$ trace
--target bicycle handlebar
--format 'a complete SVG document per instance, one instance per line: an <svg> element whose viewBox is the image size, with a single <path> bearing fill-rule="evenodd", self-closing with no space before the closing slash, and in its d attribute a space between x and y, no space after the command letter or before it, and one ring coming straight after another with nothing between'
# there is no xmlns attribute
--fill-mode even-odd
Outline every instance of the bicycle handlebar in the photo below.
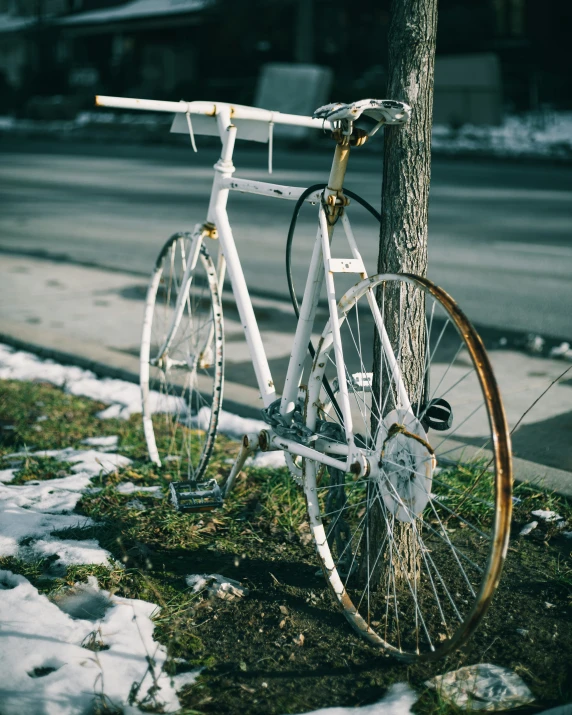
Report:
<svg viewBox="0 0 572 715"><path fill-rule="evenodd" d="M300 115L286 114L279 112L241 105L218 102L197 101L189 102L183 101L177 102L106 96L96 95L95 100L95 105L104 107L173 113L188 114L187 113L214 117L224 109L228 109L231 119L244 119L276 124L280 124L321 129L331 129L331 123L322 119L317 119Z"/></svg>

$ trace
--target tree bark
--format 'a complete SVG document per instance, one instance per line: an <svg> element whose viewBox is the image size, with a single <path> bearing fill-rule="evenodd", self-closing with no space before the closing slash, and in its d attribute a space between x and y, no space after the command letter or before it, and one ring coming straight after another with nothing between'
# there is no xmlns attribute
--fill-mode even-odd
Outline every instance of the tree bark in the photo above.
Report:
<svg viewBox="0 0 572 715"><path fill-rule="evenodd" d="M393 0L389 33L389 77L387 93L388 98L406 102L412 107L411 120L405 125L385 128L385 136L382 199L382 218L378 266L379 272L411 272L425 276L427 265L427 224L431 161L430 156L433 100L434 64L437 22L437 0Z"/></svg>
<svg viewBox="0 0 572 715"><path fill-rule="evenodd" d="M437 0L392 0L389 39L388 98L405 102L412 107L411 120L405 125L385 128L385 135L380 244L377 273L392 273L409 272L424 276L427 269L427 244L428 206L431 164L430 154L432 121L434 67L437 21ZM377 297L378 303L382 309L388 334L400 363L405 384L412 404L416 405L424 399L425 325L425 305L420 291L410 287L400 290L391 289L389 283L384 291L380 285ZM396 575L406 576L403 570L412 572L412 561L418 560L418 551L413 539L413 530L410 524L395 522L393 554ZM370 532L376 555L388 530L379 501L371 513ZM374 349L374 394L379 394L381 357L380 343L376 334ZM375 580L382 579L388 559L380 559ZM385 415L397 405L389 399L384 410ZM384 417L384 415L373 415L372 422ZM396 567L395 558L400 558L401 568ZM372 424L373 433L377 424Z"/></svg>

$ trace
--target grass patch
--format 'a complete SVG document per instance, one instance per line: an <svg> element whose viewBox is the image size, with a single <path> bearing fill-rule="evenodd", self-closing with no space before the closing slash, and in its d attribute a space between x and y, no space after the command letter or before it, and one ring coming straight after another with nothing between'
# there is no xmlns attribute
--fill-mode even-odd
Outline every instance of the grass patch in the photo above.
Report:
<svg viewBox="0 0 572 715"><path fill-rule="evenodd" d="M127 425L121 425L118 420L101 421L96 418L96 413L105 408L103 404L68 394L48 383L9 381L2 381L2 388L0 392L0 456L15 451L25 450L27 446L33 446L33 450L52 449L59 449L73 445L87 437L124 433Z"/></svg>
<svg viewBox="0 0 572 715"><path fill-rule="evenodd" d="M200 665L205 668L197 683L185 689L181 697L186 712L266 715L302 712L330 705L364 705L379 700L393 683L407 681L423 693L414 710L421 715L452 715L459 712L422 685L430 677L471 663L492 662L519 671L544 707L572 700L572 545L553 524L542 521L527 539L515 536L536 509L552 509L568 520L572 518L570 500L526 485L515 487L514 532L505 573L492 607L469 645L438 663L408 665L389 658L355 636L333 603L318 569L313 543L309 543L304 496L285 470L249 469L239 475L234 491L220 512L184 515L175 512L167 498L169 485L180 466L172 463L160 468L148 463L140 418L100 420L96 414L105 406L42 383L0 382L0 468L19 468L14 484L58 477L67 465L52 459L32 457L29 453L39 449L81 448L85 437L119 435L118 451L134 460L128 468L92 480L101 491L83 495L75 511L96 520L96 525L63 530L53 535L63 539L95 539L116 558L116 566L71 566L58 578L49 577L50 559L28 562L13 557L0 559L0 567L26 576L41 592L51 597L94 574L103 588L121 596L144 599L161 606L155 617L155 637L168 648L170 672ZM251 591L242 601L212 600L187 588L185 576L196 573L219 573L240 581ZM207 476L228 473L239 445L219 435ZM453 505L472 484L481 464L446 473ZM140 486L160 486L164 497L157 499L144 492L126 495L116 492L117 483L128 481ZM490 487L487 474L467 504L476 504L472 518L482 518L477 501ZM7 458L10 453L27 450L25 457ZM98 650L97 636L89 646Z"/></svg>
<svg viewBox="0 0 572 715"><path fill-rule="evenodd" d="M487 460L479 460L466 464L462 464L442 470L438 475L432 487L439 500L436 507L438 513L445 523L452 519L457 522L455 514L462 514L463 518L477 526L485 527L489 524L493 507L494 483L494 475L489 469L490 465Z"/></svg>
<svg viewBox="0 0 572 715"><path fill-rule="evenodd" d="M10 463L19 470L10 484L24 484L31 481L57 479L69 476L71 464L56 459L52 457L47 457L33 456L26 451L22 453L20 458L16 458Z"/></svg>
<svg viewBox="0 0 572 715"><path fill-rule="evenodd" d="M526 523L535 517L531 517L532 511L539 510L549 510L557 512L561 517L569 522L569 528L572 529L572 500L566 497L551 491L540 489L536 486L524 483L519 483L514 485L513 494L516 502L513 507L514 518L517 523L521 522ZM545 522L547 531L553 536L558 530L556 527L556 522Z"/></svg>

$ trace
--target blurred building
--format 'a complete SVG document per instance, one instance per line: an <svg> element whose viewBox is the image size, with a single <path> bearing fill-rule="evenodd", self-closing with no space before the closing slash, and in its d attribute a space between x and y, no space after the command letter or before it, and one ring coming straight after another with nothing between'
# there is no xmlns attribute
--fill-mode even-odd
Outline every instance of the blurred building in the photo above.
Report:
<svg viewBox="0 0 572 715"><path fill-rule="evenodd" d="M434 122L459 127L468 123L494 125L500 124L503 116L503 91L500 60L495 52L477 52L477 53L442 55L436 57L434 85Z"/></svg>
<svg viewBox="0 0 572 715"><path fill-rule="evenodd" d="M196 80L197 58L203 44L203 32L212 22L210 11L214 4L211 0L46 0L0 0L0 40L0 69L16 98L34 104L33 99L49 113L49 102L39 103L37 97L55 95L62 99L52 105L52 112L71 113L91 98L95 92L120 93L128 92L148 96L176 96L182 85L188 87Z"/></svg>
<svg viewBox="0 0 572 715"><path fill-rule="evenodd" d="M568 47L570 29L572 25L572 3L554 0L448 0L439 0L437 56L484 53L493 53L497 58L502 88L502 105L508 111L536 110L546 106L558 109L572 109L572 60ZM495 70L489 64L488 70L490 78Z"/></svg>
<svg viewBox="0 0 572 715"><path fill-rule="evenodd" d="M390 0L364 0L351 6L346 0L89 0L0 0L0 113L13 110L30 115L72 116L77 109L90 106L94 92L156 98L202 98L253 103L262 67L270 63L306 63L330 68L333 78L330 98L345 101L384 94ZM541 4L536 0L440 0L437 50L436 115L446 122L498 121L504 108L523 110L549 104L560 109L572 107L571 59L566 51L567 32L572 20L572 5L546 0Z"/></svg>

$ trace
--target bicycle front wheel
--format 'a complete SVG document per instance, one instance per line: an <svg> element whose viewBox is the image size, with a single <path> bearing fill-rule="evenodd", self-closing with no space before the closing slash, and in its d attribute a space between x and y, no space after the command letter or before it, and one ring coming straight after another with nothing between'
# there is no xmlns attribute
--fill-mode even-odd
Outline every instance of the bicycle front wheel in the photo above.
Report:
<svg viewBox="0 0 572 715"><path fill-rule="evenodd" d="M143 424L150 459L158 465L168 462L179 479L198 482L204 474L213 449L222 402L224 361L222 308L215 266L205 246L201 246L196 264L190 275L186 271L193 239L191 234L181 233L173 236L166 243L158 257L147 294L141 348L140 377L142 393Z"/></svg>
<svg viewBox="0 0 572 715"><path fill-rule="evenodd" d="M483 343L449 295L426 279L409 275L385 274L367 279L353 287L338 304L341 350L334 350L335 335L329 322L324 329L309 379L306 423L317 436L316 446L333 456L347 454L348 442L340 405L349 404L356 461L348 475L306 460L304 485L312 530L327 581L352 626L366 639L404 659L439 658L466 640L483 617L498 583L508 544L511 509L511 471L510 440L499 393ZM339 381L340 354L346 397ZM325 392L326 379L333 388L334 400Z"/></svg>

